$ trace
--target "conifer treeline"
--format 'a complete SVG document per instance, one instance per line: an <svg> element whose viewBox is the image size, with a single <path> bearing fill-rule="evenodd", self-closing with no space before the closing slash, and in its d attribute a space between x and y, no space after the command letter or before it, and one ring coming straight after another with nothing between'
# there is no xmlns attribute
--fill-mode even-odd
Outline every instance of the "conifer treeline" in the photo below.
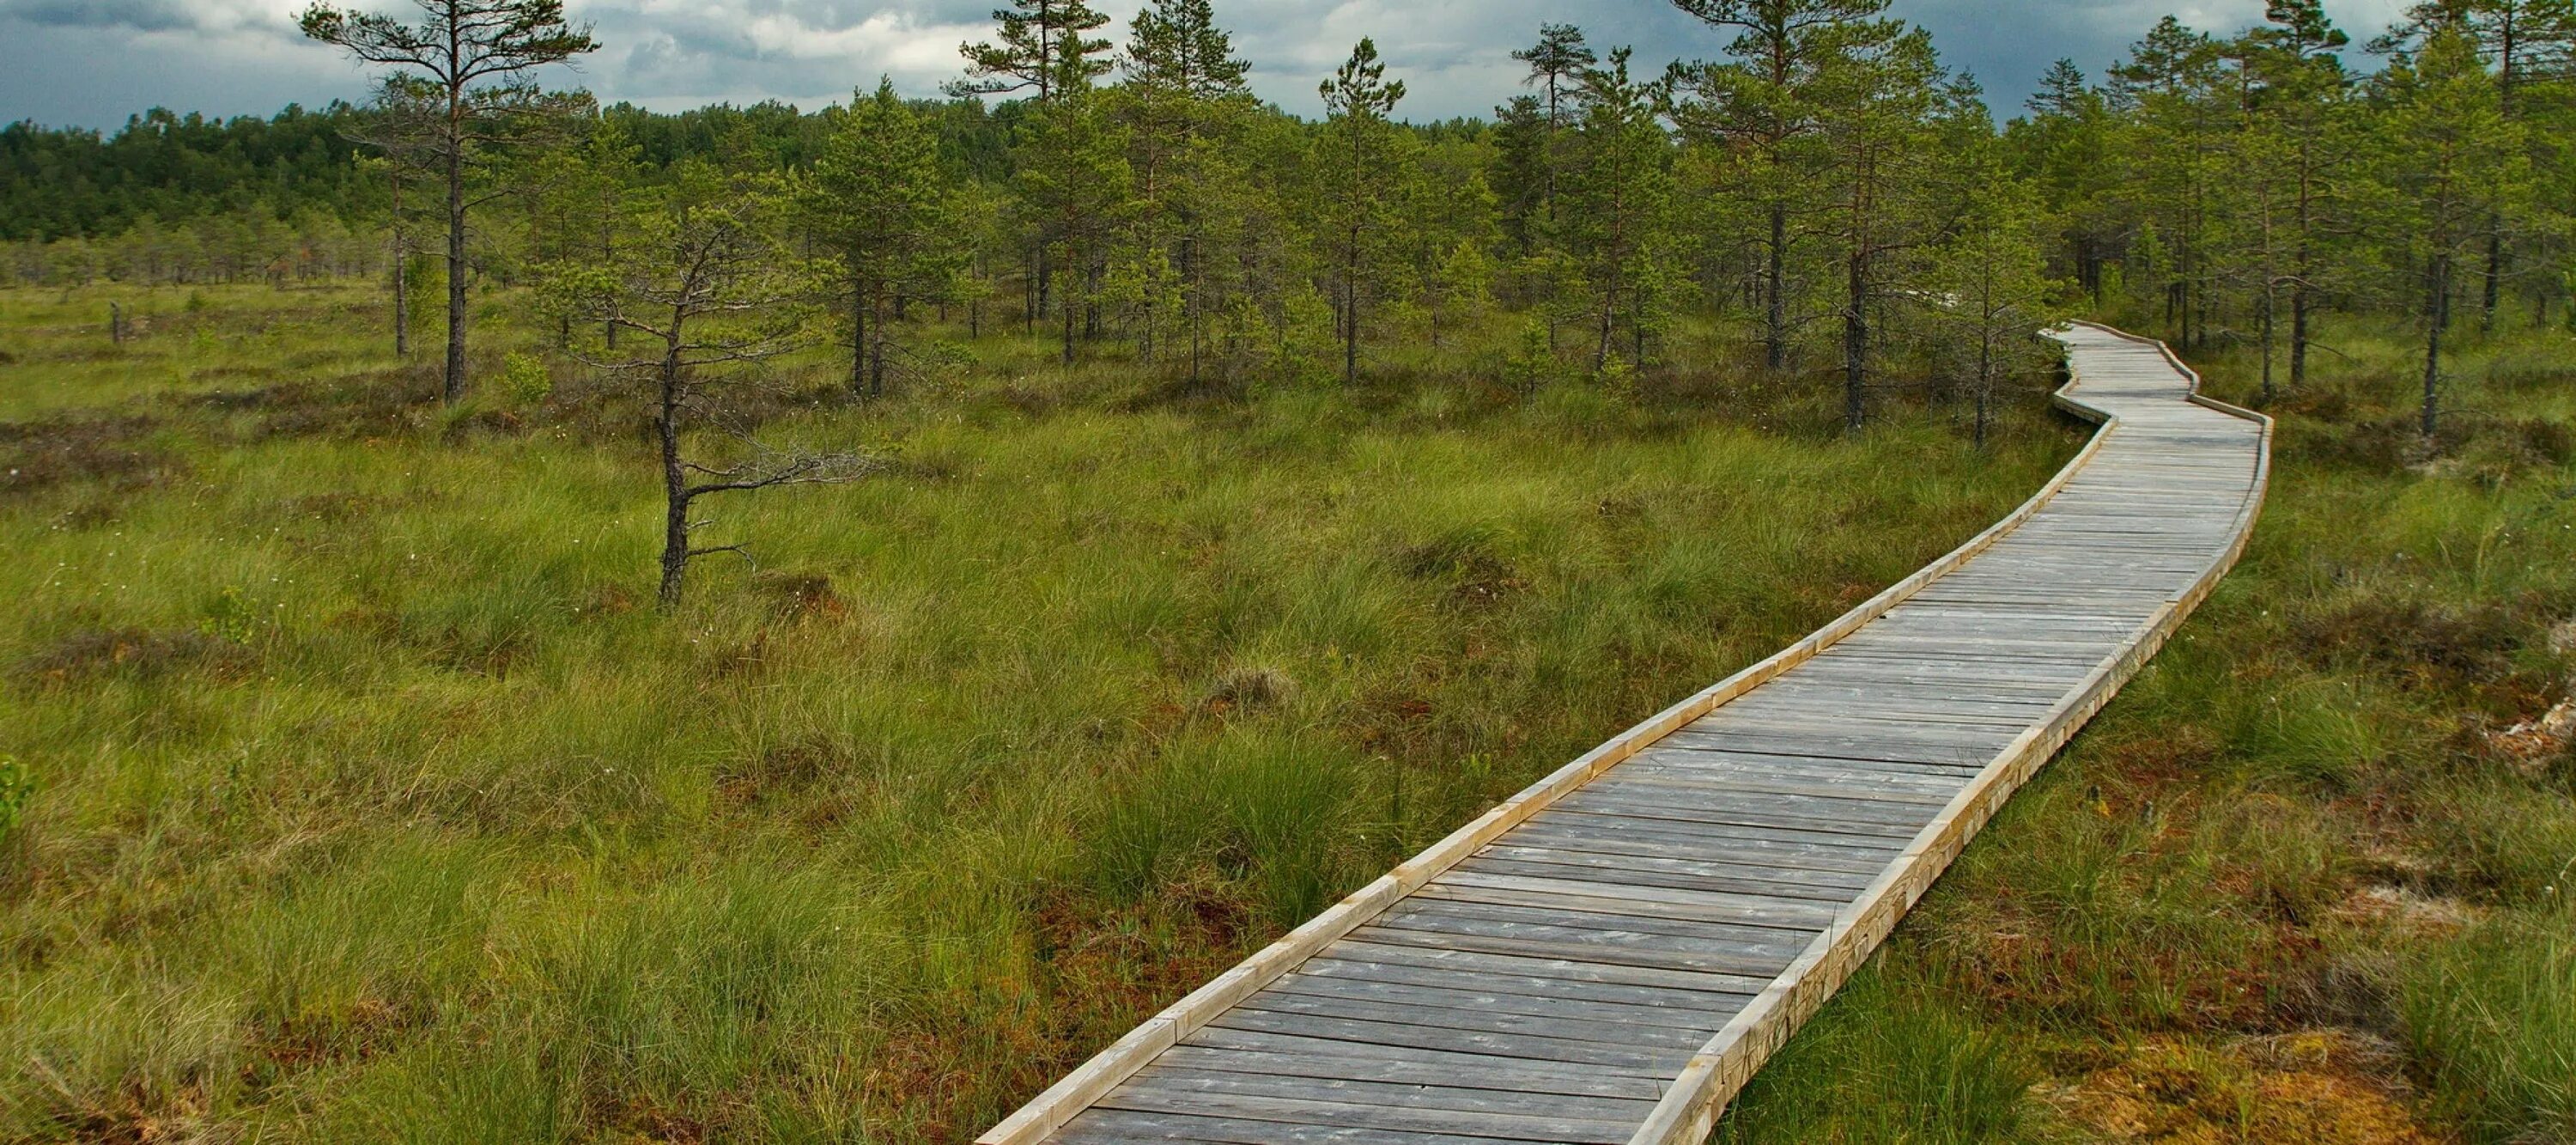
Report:
<svg viewBox="0 0 2576 1145"><path fill-rule="evenodd" d="M857 390L877 394L904 372L926 313L1046 332L1067 363L1109 350L1187 377L1255 371L1357 379L1377 343L1443 339L1502 310L1525 352L1603 377L1660 366L1677 320L1739 331L1745 367L1836 382L1855 426L1892 382L1935 376L1989 390L2029 366L2029 331L2071 308L2130 311L2188 345L2256 344L2284 386L2303 381L2322 311L2364 308L2412 317L2425 333L2426 425L2436 416L2442 338L2458 325L2567 317L2566 250L2576 109L2576 21L2566 0L2432 0L2360 46L2314 0L2273 0L2261 25L2224 36L2161 21L2095 84L2061 61L2022 114L1998 130L1975 81L1944 66L1925 32L1889 15L1887 0L1673 0L1710 29L1710 59L1639 76L1627 53L1551 23L1524 52L1529 88L1485 121L1405 123L1401 48L1362 40L1322 90L1327 116L1310 123L1258 102L1209 0L1153 0L1118 40L1088 0L1011 0L989 41L967 45L946 101L905 101L882 87L814 115L775 105L659 116L624 107L585 114L580 142L520 149L489 165L498 198L475 225L473 266L489 280L515 282L550 260L614 254L622 217L688 167L774 178L785 248L812 258ZM384 106L174 131L164 117L104 140L13 126L1 139L20 199L73 194L120 170L121 207L24 212L76 238L14 246L2 272L26 281L382 271L353 235L383 233L399 154L316 141L252 162L223 136L330 121L329 140L363 139ZM127 160L203 136L201 148L248 172L184 195L132 190L186 164Z"/></svg>

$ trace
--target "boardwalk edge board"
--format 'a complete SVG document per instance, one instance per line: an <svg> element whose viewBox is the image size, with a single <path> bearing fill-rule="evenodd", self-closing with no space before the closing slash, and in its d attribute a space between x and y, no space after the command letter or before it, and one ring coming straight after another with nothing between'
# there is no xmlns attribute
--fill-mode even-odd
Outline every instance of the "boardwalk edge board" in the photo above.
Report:
<svg viewBox="0 0 2576 1145"><path fill-rule="evenodd" d="M1505 801L1142 1023L978 1138L978 1145L1033 1145L1048 1138L1181 1041L1524 822L1670 734L1809 660L1870 624L2014 532L2086 470L2121 427L2119 418L2072 395L2085 379L2074 371L2052 400L2061 408L2100 427L2078 454L2035 494L1985 531L1808 636L1628 729ZM2146 662L2242 554L2268 484L2271 419L2199 395L2200 378L2159 342L2090 323L2078 325L2156 348L2190 383L2190 402L2261 425L2261 445L2250 493L2237 515L2228 547L2180 595L2166 601L2127 638L2120 654L2094 667L2081 684L1988 763L1856 900L1839 908L1821 935L1692 1058L1633 1138L1632 1145L1676 1145L1703 1140L1726 1102L1868 956L1994 812Z"/></svg>

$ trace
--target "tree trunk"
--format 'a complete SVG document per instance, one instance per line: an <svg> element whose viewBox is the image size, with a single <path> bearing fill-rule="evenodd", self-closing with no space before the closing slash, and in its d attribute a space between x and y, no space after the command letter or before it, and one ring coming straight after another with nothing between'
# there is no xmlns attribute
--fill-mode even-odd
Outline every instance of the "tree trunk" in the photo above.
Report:
<svg viewBox="0 0 2576 1145"><path fill-rule="evenodd" d="M398 359L407 359L410 353L408 332L409 318L407 288L408 241L401 220L401 183L398 158L391 158L388 166L394 173L390 184L392 238L394 255L393 284L393 303L395 352Z"/></svg>
<svg viewBox="0 0 2576 1145"><path fill-rule="evenodd" d="M450 125L445 158L447 203L448 327L442 401L451 406L463 398L466 385L466 229L467 209L464 194L460 96L451 93Z"/></svg>
<svg viewBox="0 0 2576 1145"><path fill-rule="evenodd" d="M2438 396L2443 335L2449 316L2449 296L2450 258L2446 255L2437 257L2429 275L2426 354L2422 381L2421 434L2429 442L2438 430Z"/></svg>
<svg viewBox="0 0 2576 1145"><path fill-rule="evenodd" d="M1072 291L1066 289L1059 301L1062 318L1061 362L1067 369L1074 365L1076 358L1076 341L1078 313ZM1072 274L1069 270L1060 273Z"/></svg>
<svg viewBox="0 0 2576 1145"><path fill-rule="evenodd" d="M604 223L600 237L600 252L602 265L608 265L613 256L614 231ZM618 327L614 321L604 323L604 342L607 349L612 351L616 348Z"/></svg>
<svg viewBox="0 0 2576 1145"><path fill-rule="evenodd" d="M1866 251L1855 249L1848 261L1847 301L1844 333L1845 371L1845 411L1847 431L1858 432L1864 424L1866 410L1868 323L1866 307L1868 294L1868 271Z"/></svg>
<svg viewBox="0 0 2576 1145"><path fill-rule="evenodd" d="M1765 297L1765 357L1767 369L1776 373L1785 369L1787 344L1785 300L1785 247L1787 239L1786 208L1775 204L1769 211L1770 231L1766 262Z"/></svg>
<svg viewBox="0 0 2576 1145"><path fill-rule="evenodd" d="M1975 396L1973 441L1975 448L1982 452L1987 444L1989 432L1990 404L1994 371L1992 333L1983 333L1980 338L1980 358Z"/></svg>
<svg viewBox="0 0 2576 1145"><path fill-rule="evenodd" d="M676 323L660 370L661 396L656 423L666 495L665 534L658 599L664 609L679 604L690 545L688 515L691 498L680 450L679 344Z"/></svg>
<svg viewBox="0 0 2576 1145"><path fill-rule="evenodd" d="M875 324L875 331L869 345L869 375L868 392L871 399L881 399L885 394L885 362L887 343L886 329L887 323L883 316L879 315Z"/></svg>
<svg viewBox="0 0 2576 1145"><path fill-rule="evenodd" d="M2501 286L2504 270L2504 247L2501 219L2490 220L2486 243L2481 308L2481 333L2492 332L2500 301Z"/></svg>
<svg viewBox="0 0 2576 1145"><path fill-rule="evenodd" d="M1613 338L1615 321L1616 289L1604 293L1598 322L1594 368L1596 374L1605 370Z"/></svg>
<svg viewBox="0 0 2576 1145"><path fill-rule="evenodd" d="M2289 377L2291 387L2295 390L2303 386L2306 379L2311 320L2310 303L2304 283L2292 294L2292 328Z"/></svg>
<svg viewBox="0 0 2576 1145"><path fill-rule="evenodd" d="M393 276L395 353L399 359L408 359L410 352L408 330L409 321L407 271L407 257L398 241Z"/></svg>
<svg viewBox="0 0 2576 1145"><path fill-rule="evenodd" d="M865 283L853 280L852 287L853 353L850 377L850 389L854 396L867 396L865 368L869 335L868 298Z"/></svg>
<svg viewBox="0 0 2576 1145"><path fill-rule="evenodd" d="M1098 262L1092 262L1084 271L1083 281L1085 288L1083 296L1083 335L1086 340L1096 340L1103 335L1102 313L1098 302L1101 292L1104 269Z"/></svg>
<svg viewBox="0 0 2576 1145"><path fill-rule="evenodd" d="M1358 229L1353 227L1350 237L1351 246L1344 279L1343 317L1345 349L1345 386L1354 386L1356 381L1356 351L1359 327L1356 288L1358 272Z"/></svg>
<svg viewBox="0 0 2576 1145"><path fill-rule="evenodd" d="M1204 292L1196 236L1185 232L1178 244L1180 256L1180 316L1188 341L1187 381L1194 392L1201 384Z"/></svg>
<svg viewBox="0 0 2576 1145"><path fill-rule="evenodd" d="M1033 301L1033 315L1041 316L1048 310L1053 299L1054 271L1052 253L1048 238L1041 230L1035 264L1036 295Z"/></svg>
<svg viewBox="0 0 2576 1145"><path fill-rule="evenodd" d="M1641 287L1632 298L1631 313L1631 330L1633 345L1632 365L1642 373L1645 367L1647 352L1647 328L1644 321L1647 301L1644 291Z"/></svg>
<svg viewBox="0 0 2576 1145"><path fill-rule="evenodd" d="M2259 331L2262 359L2260 402L2267 407L2273 402L2275 394L2274 367L2276 333L2275 328L2275 304L2271 290L2267 288L2259 303Z"/></svg>

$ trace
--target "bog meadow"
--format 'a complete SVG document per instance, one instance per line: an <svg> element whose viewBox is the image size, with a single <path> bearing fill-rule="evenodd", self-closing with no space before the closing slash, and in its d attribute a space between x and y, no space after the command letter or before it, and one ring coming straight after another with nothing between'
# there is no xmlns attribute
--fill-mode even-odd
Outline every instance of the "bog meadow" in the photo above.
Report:
<svg viewBox="0 0 2576 1145"><path fill-rule="evenodd" d="M1566 23L1531 29L1525 90L1480 119L1408 117L1402 43L1359 40L1305 119L1253 97L1219 3L1157 0L1115 23L1082 0L1010 0L936 94L855 77L846 103L655 112L562 88L595 33L559 0L414 0L399 13L313 7L301 30L373 69L375 99L224 120L156 110L111 133L13 123L0 139L0 899L0 1140L36 1142L967 1141L1163 1006L1619 729L1802 636L1984 529L2042 486L2093 432L2049 405L2064 368L2044 330L2088 318L2167 340L2216 395L2278 419L2271 498L2245 560L2173 642L1977 840L1877 955L1724 1113L1721 1142L2552 1142L2576 1130L2576 15L2563 0L2435 0L2386 27L2338 29L2315 0L2278 0L2249 28L2146 21L2124 59L2056 67L2025 106L1997 106L1888 0L1673 0L1702 25L1697 61L1653 73Z"/></svg>

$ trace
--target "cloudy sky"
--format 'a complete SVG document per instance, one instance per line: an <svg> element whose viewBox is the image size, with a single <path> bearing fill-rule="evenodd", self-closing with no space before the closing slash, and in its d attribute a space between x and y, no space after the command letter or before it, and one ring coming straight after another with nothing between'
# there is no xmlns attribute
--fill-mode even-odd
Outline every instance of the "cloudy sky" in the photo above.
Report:
<svg viewBox="0 0 2576 1145"><path fill-rule="evenodd" d="M987 37L993 0L569 0L574 18L595 22L604 49L573 70L551 69L546 81L662 109L775 98L810 107L833 101L884 73L908 94L929 94L958 71L958 43ZM366 76L331 51L299 40L293 18L306 0L0 0L0 120L110 128L151 105L218 114L269 113L292 101L315 105L364 92ZM1417 119L1484 113L1517 89L1521 69L1506 54L1531 39L1541 20L1575 21L1601 46L1631 44L1651 71L1670 58L1716 55L1721 40L1659 0L1216 0L1221 20L1234 32L1258 93L1302 114L1316 111L1315 85L1361 35L1373 36L1412 93L1400 112ZM2067 55L2095 76L2161 15L2171 12L2197 27L2232 30L2259 18L2263 0L1896 0L1895 12L1931 28L1947 59L1983 79L2000 112L2014 107L2049 60ZM2328 10L2359 40L2383 27L2404 0L2327 0ZM1102 0L1103 9L1124 20L1142 0ZM360 6L409 10L407 0L357 0Z"/></svg>

